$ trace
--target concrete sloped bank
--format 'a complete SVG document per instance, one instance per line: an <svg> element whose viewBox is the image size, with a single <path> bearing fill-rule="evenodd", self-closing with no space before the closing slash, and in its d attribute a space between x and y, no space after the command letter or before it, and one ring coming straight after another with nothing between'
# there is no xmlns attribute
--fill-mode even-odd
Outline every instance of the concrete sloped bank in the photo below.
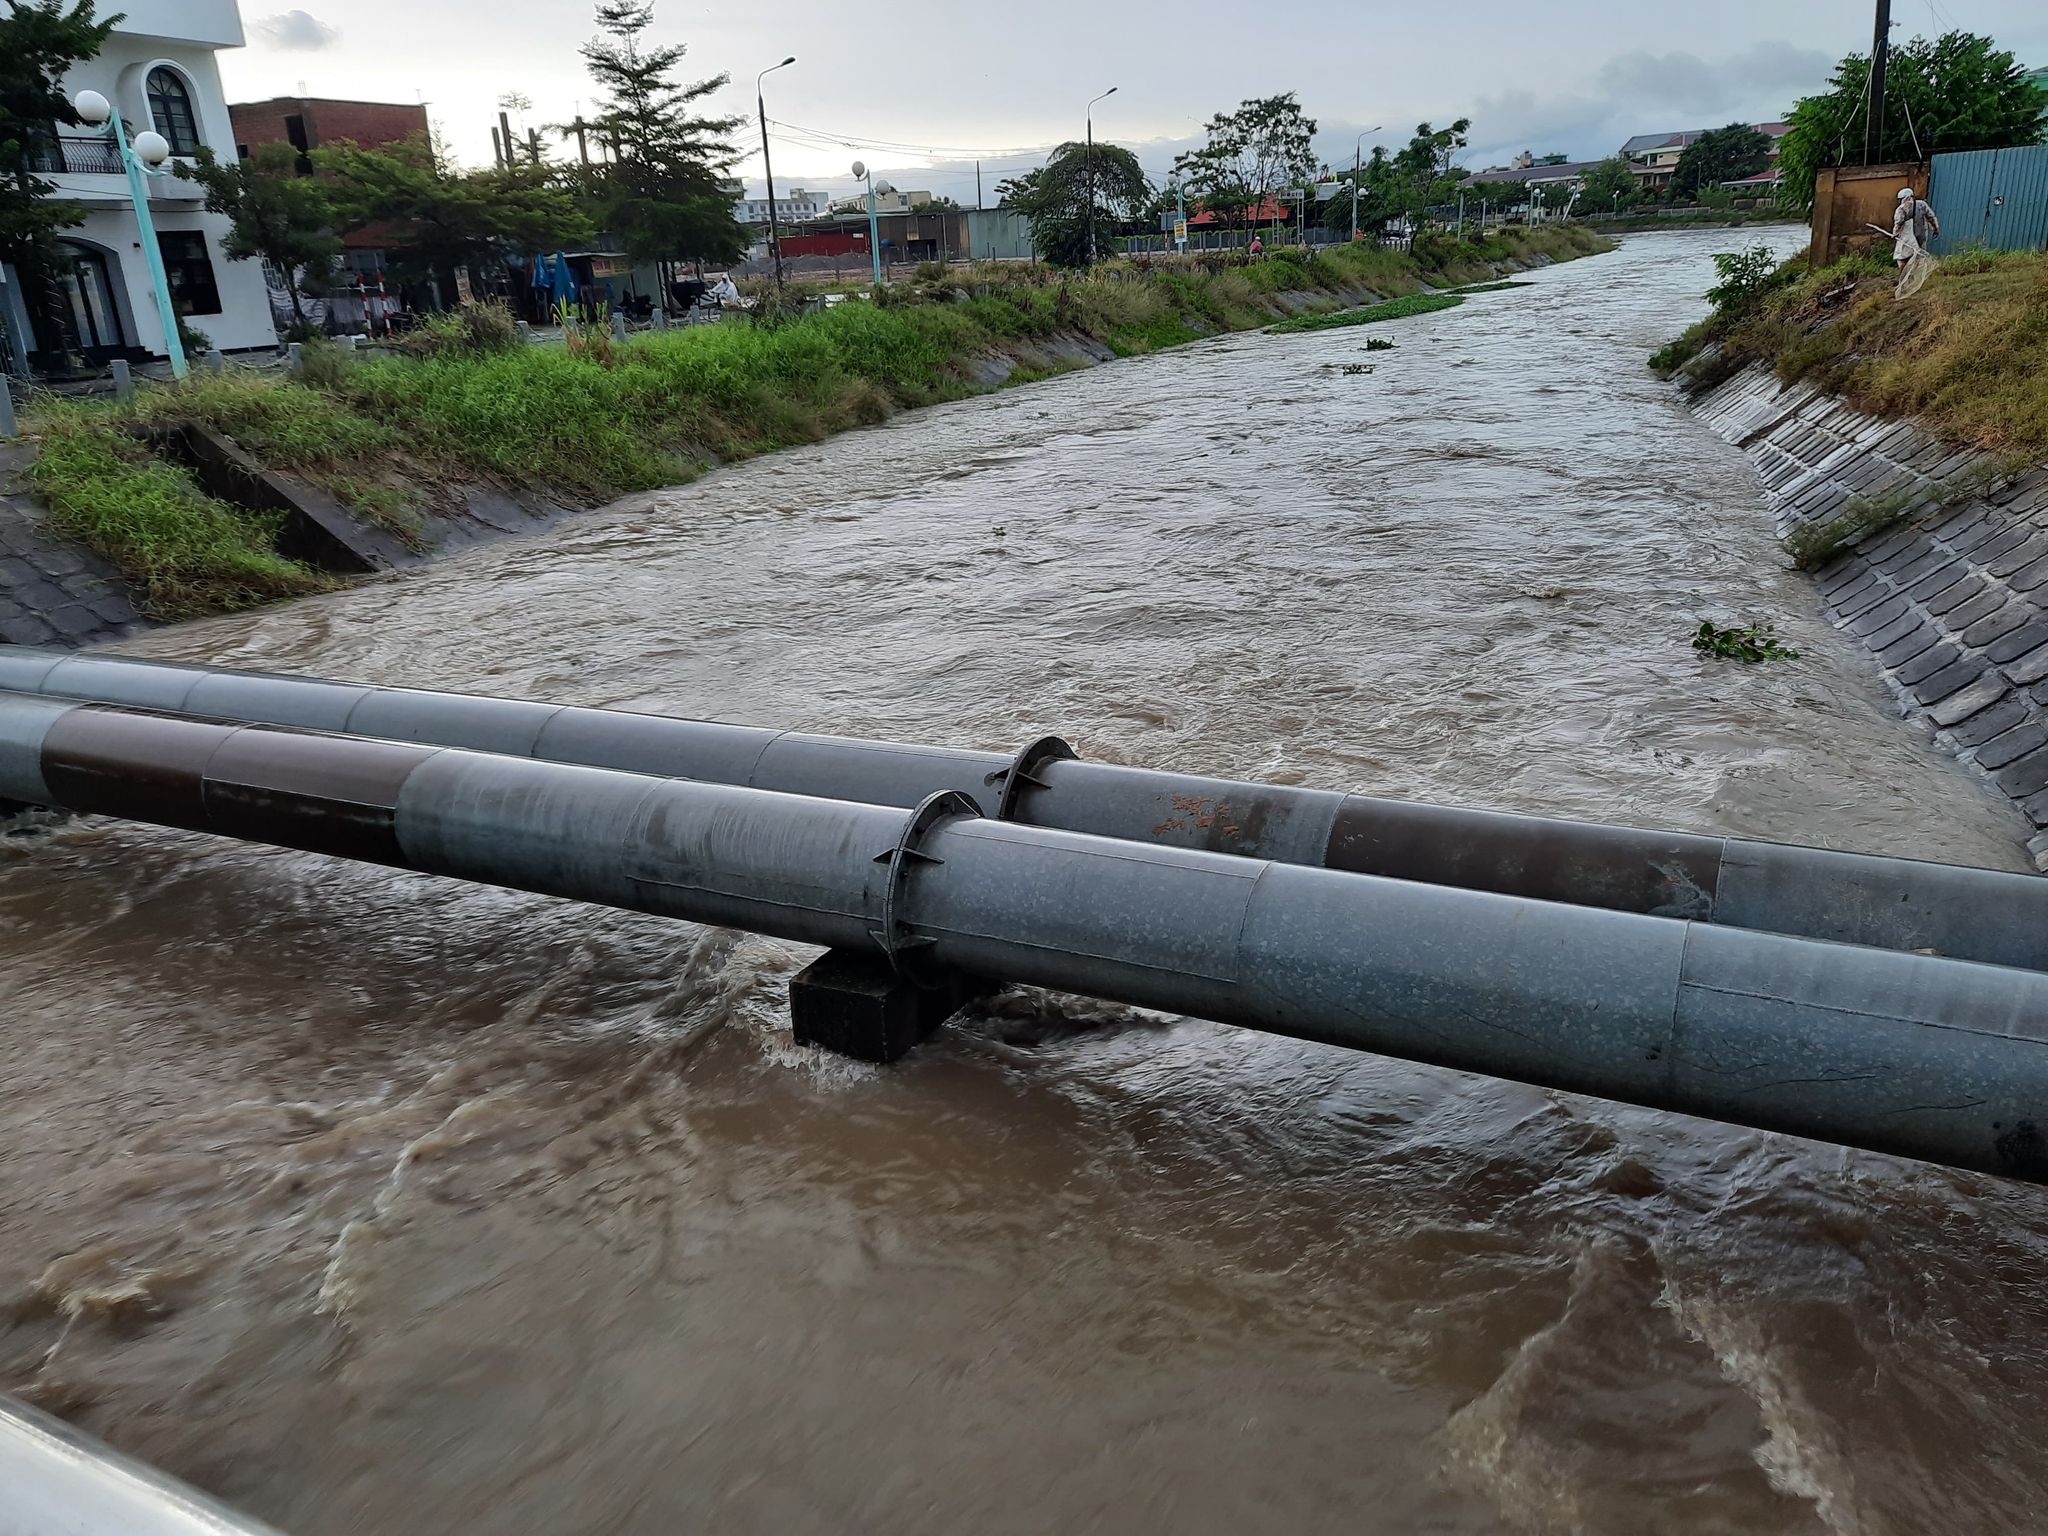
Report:
<svg viewBox="0 0 2048 1536"><path fill-rule="evenodd" d="M2037 867L2048 872L2048 465L2012 474L1987 454L1940 441L1915 423L1874 419L1807 385L1781 386L1765 369L1751 368L1698 398L1694 407L1712 431L1745 450L1761 479L1781 537L1792 539L1877 509L1904 507L1904 518L1852 541L1815 573L1829 616L1870 650L1909 717L1919 719L2019 805L2037 831L2028 844Z"/></svg>

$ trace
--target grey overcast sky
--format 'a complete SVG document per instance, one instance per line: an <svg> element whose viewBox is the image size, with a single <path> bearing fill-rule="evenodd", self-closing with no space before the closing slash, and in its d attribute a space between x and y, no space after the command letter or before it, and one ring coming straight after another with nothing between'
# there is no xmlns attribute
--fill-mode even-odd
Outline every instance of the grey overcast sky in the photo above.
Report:
<svg viewBox="0 0 2048 1536"><path fill-rule="evenodd" d="M1471 167L1502 164L1521 148L1585 159L1611 153L1631 134L1771 119L1823 82L1834 59L1870 47L1871 0L1702 0L1647 8L1638 0L1469 0L1462 4L1385 0L1139 0L1038 0L1029 5L900 0L886 7L827 0L711 7L699 0L656 0L656 38L687 43L690 77L732 74L716 106L748 117L739 172L758 190L762 165L753 94L755 72L794 52L799 61L766 82L772 129L778 188L851 189L847 166L858 154L894 185L972 200L978 154L990 200L997 180L1038 162L1046 145L1082 135L1084 102L1114 85L1118 94L1096 107L1097 136L1132 148L1156 175L1214 113L1248 97L1293 90L1319 124L1318 151L1332 164L1349 163L1358 133L1384 124L1365 144L1402 142L1418 122L1472 118ZM494 8L432 0L305 0L310 9L265 9L266 0L245 0L248 48L221 56L230 100L301 94L424 103L458 159L487 164L499 97L517 92L535 105L514 117L536 126L567 120L593 96L576 49L593 32L590 0L535 0ZM1895 38L1961 27L1993 36L2030 66L2048 66L2048 0L1894 0Z"/></svg>

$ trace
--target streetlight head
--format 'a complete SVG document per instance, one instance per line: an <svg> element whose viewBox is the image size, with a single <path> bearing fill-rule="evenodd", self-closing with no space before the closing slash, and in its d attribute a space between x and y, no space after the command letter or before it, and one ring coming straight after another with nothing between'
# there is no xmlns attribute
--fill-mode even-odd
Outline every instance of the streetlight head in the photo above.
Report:
<svg viewBox="0 0 2048 1536"><path fill-rule="evenodd" d="M778 68L787 66L793 64L797 61L795 56L793 55L785 58L777 67Z"/></svg>
<svg viewBox="0 0 2048 1536"><path fill-rule="evenodd" d="M93 126L105 125L110 119L112 114L112 104L105 95L93 90L79 92L72 100L71 105L81 122Z"/></svg>
<svg viewBox="0 0 2048 1536"><path fill-rule="evenodd" d="M865 179L867 171L864 161L856 160L851 167L852 174L858 179Z"/></svg>
<svg viewBox="0 0 2048 1536"><path fill-rule="evenodd" d="M1105 97L1109 95L1113 95L1117 93L1119 87L1112 86L1104 93Z"/></svg>
<svg viewBox="0 0 2048 1536"><path fill-rule="evenodd" d="M170 157L171 147L165 136L152 130L146 130L134 137L131 148L145 166L153 167L160 166Z"/></svg>

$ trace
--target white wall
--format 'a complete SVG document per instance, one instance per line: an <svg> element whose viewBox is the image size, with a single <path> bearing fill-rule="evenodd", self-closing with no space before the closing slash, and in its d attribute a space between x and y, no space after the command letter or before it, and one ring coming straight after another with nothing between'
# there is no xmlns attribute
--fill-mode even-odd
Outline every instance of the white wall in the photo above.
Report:
<svg viewBox="0 0 2048 1536"><path fill-rule="evenodd" d="M178 70L190 87L201 140L223 161L235 160L233 130L213 48L201 43L167 40L150 29L184 28L178 35L239 46L242 31L233 0L150 0L142 6L126 5L132 19L111 35L101 55L80 65L65 80L66 92L95 89L112 99L131 135L151 126L145 82L149 70L162 63ZM230 220L205 211L199 185L168 174L149 180L150 211L159 231L199 231L205 234L223 310L218 315L188 315L185 323L224 350L275 346L277 338L259 261L229 262L220 251ZM168 351L124 176L73 173L48 176L60 195L87 210L86 222L69 233L118 257L117 287L126 291L124 326L134 344L161 356ZM85 132L75 127L59 130L67 136Z"/></svg>

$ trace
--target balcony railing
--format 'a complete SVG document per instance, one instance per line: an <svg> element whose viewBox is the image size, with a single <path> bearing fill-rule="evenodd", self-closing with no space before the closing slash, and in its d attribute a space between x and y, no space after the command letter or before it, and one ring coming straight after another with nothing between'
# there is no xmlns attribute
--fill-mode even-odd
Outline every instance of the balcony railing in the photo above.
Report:
<svg viewBox="0 0 2048 1536"><path fill-rule="evenodd" d="M120 153L110 138L99 136L67 136L37 139L30 153L30 170L42 174L96 174L125 175Z"/></svg>

